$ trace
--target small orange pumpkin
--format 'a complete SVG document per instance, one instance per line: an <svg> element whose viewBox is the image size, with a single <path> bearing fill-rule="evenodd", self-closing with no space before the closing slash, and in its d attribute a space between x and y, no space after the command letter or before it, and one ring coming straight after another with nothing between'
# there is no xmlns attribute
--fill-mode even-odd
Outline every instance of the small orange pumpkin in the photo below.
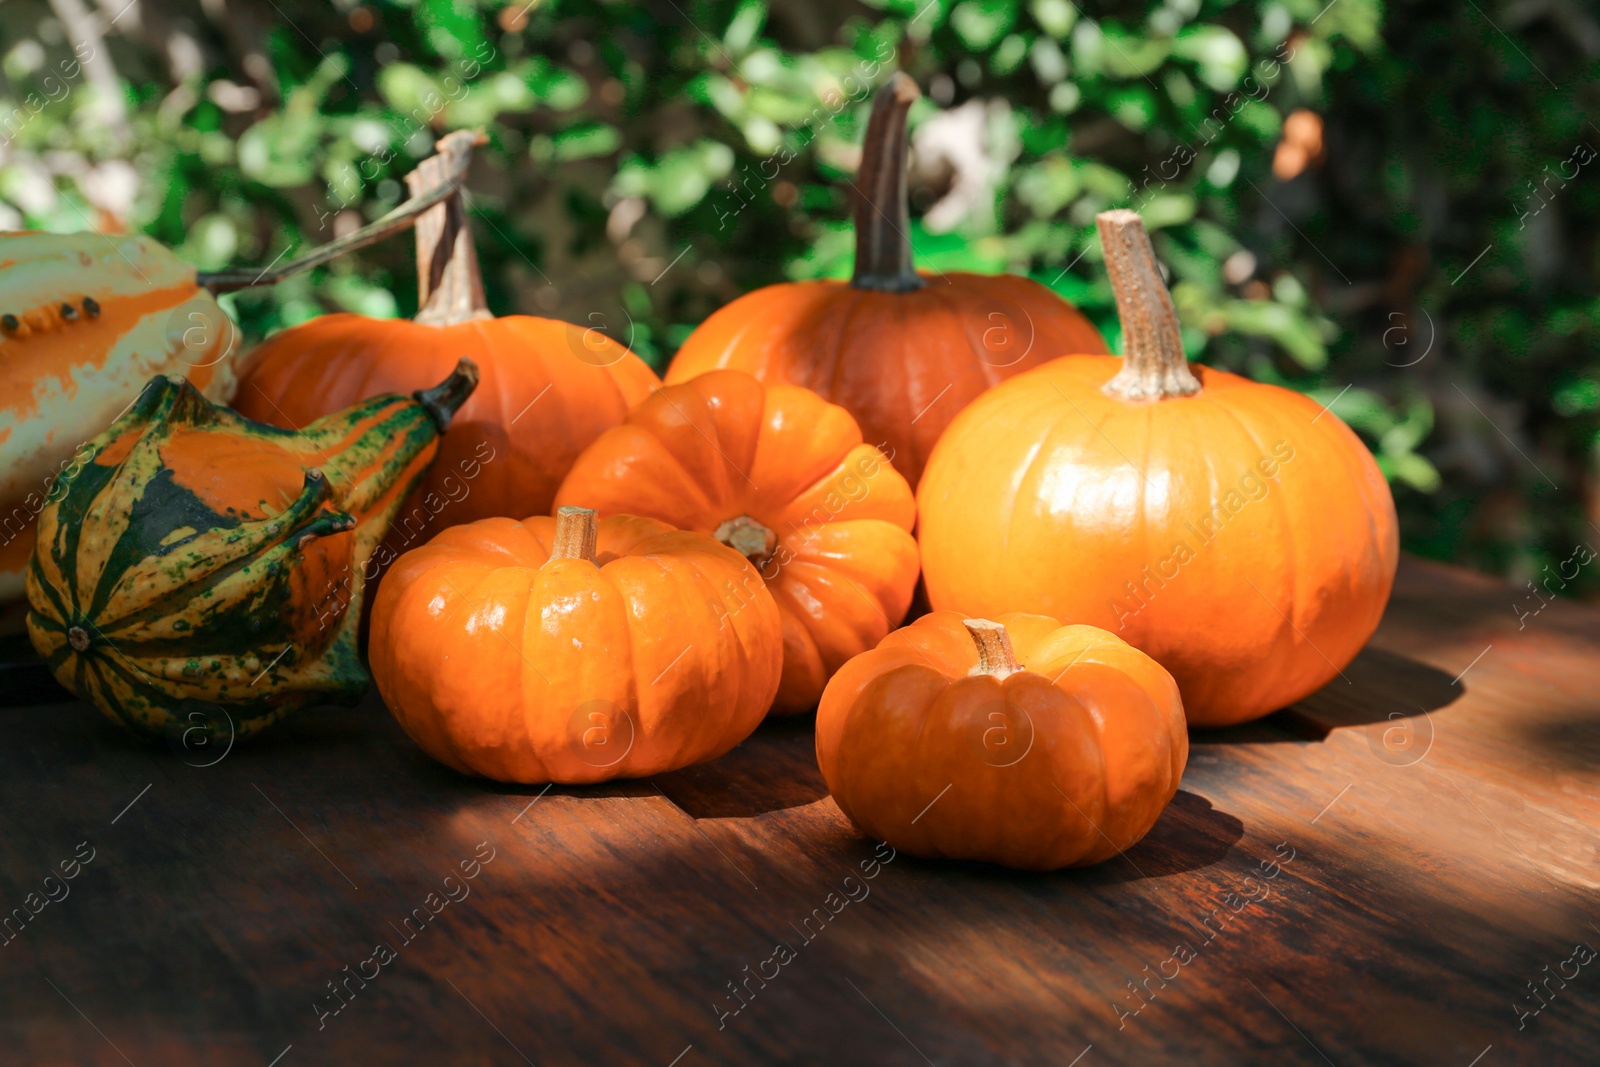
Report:
<svg viewBox="0 0 1600 1067"><path fill-rule="evenodd" d="M1175 794L1189 753L1184 714L1176 683L1154 660L1102 629L1062 624L1039 615L1009 614L990 622L947 611L932 613L889 635L877 648L853 659L830 681L819 708L815 735L819 765L838 806L864 834L916 856L987 861L1021 869L1044 870L1101 862L1143 838Z"/></svg>
<svg viewBox="0 0 1600 1067"><path fill-rule="evenodd" d="M1124 328L1127 358L1062 358L993 389L959 416L935 451L919 490L919 538L931 606L978 614L1031 610L1112 630L1162 663L1177 679L1191 725L1224 726L1256 718L1308 695L1341 672L1376 629L1391 589L1398 558L1398 525L1388 485L1366 447L1336 416L1302 394L1186 362L1175 315L1140 218L1130 210L1101 214L1099 226Z"/></svg>
<svg viewBox="0 0 1600 1067"><path fill-rule="evenodd" d="M622 516L601 520L584 508L562 508L556 518L488 519L446 529L426 545L400 556L379 589L371 620L370 667L383 698L404 729L430 755L456 770L509 782L577 784L663 773L717 757L737 745L759 725L777 688L783 653L777 608L743 557L704 535L674 529L652 519Z"/></svg>
<svg viewBox="0 0 1600 1067"><path fill-rule="evenodd" d="M278 333L259 346L244 360L236 406L247 417L293 429L378 392L407 392L439 380L463 355L474 360L483 378L479 390L456 417L427 476L401 510L388 543L395 550L419 543L444 526L494 516L549 513L555 490L578 452L660 383L645 362L601 332L532 316L493 317L487 309L470 230L458 193L421 217L416 224L420 309L414 320L376 320L353 314L330 314ZM442 171L464 167L478 135L463 131L442 137L435 154L406 178L414 192L435 186Z"/></svg>
<svg viewBox="0 0 1600 1067"><path fill-rule="evenodd" d="M920 94L910 77L897 72L874 99L857 182L855 274L849 283L827 280L772 285L747 294L714 313L685 341L665 375L671 385L716 368L739 368L770 382L806 386L847 409L859 423L866 439L884 449L900 472L915 486L932 447L952 418L986 388L1065 352L1104 353L1104 340L1087 318L1045 286L1021 276L960 273L920 275L913 268L906 186L905 132L907 111Z"/></svg>
<svg viewBox="0 0 1600 1067"><path fill-rule="evenodd" d="M777 602L784 631L784 676L772 711L778 714L800 713L814 707L828 678L849 658L876 645L906 614L919 570L917 546L911 532L916 513L909 485L878 450L865 442L850 413L801 387L764 384L739 371L714 371L683 384L664 387L639 406L622 425L605 432L579 456L556 495L557 503L594 507L603 514L639 514L711 535L750 558Z"/></svg>

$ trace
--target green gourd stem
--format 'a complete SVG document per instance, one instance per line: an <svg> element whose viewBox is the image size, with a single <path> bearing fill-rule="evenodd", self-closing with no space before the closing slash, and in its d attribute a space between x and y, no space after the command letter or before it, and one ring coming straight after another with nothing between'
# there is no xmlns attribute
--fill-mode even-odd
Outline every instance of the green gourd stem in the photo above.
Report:
<svg viewBox="0 0 1600 1067"><path fill-rule="evenodd" d="M441 435L448 429L453 416L473 393L479 381L479 369L473 360L463 357L458 362L451 375L438 385L428 389L415 391L412 396L431 416Z"/></svg>
<svg viewBox="0 0 1600 1067"><path fill-rule="evenodd" d="M347 235L320 246L304 256L265 270L233 269L197 273L197 283L215 295L258 286L272 285L289 277L322 265L350 252L371 245L410 228L429 212L452 200L459 204L459 186L466 173L472 145L486 143L484 134L459 130L441 139L436 147L436 155L425 161L424 166L439 161L439 165L430 169L431 180L420 188L407 177L413 196L377 220Z"/></svg>
<svg viewBox="0 0 1600 1067"><path fill-rule="evenodd" d="M1188 366L1176 313L1141 218L1135 211L1120 209L1099 214L1096 221L1104 252L1105 267L1113 289L1122 327L1124 362L1118 373L1102 388L1106 394L1127 401L1153 401L1199 393L1201 385Z"/></svg>
<svg viewBox="0 0 1600 1067"><path fill-rule="evenodd" d="M562 506L556 512L556 528L549 560L581 559L594 564L597 544L598 518L595 510L572 506Z"/></svg>
<svg viewBox="0 0 1600 1067"><path fill-rule="evenodd" d="M972 638L977 649L979 662L970 675L985 675L1002 679L1025 668L1016 660L1008 633L1002 624L983 619L964 619L963 624Z"/></svg>
<svg viewBox="0 0 1600 1067"><path fill-rule="evenodd" d="M906 178L906 130L908 110L921 94L912 78L897 71L874 99L864 143L856 187L857 197L855 212L856 254L852 286L865 289L900 292L917 290L926 283L915 273L911 243Z"/></svg>

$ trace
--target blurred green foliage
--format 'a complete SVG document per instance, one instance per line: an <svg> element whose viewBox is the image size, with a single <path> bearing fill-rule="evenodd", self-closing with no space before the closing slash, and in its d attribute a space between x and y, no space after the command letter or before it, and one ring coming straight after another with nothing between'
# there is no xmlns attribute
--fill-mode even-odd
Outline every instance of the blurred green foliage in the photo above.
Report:
<svg viewBox="0 0 1600 1067"><path fill-rule="evenodd" d="M273 261L378 216L404 196L400 180L446 128L483 127L492 140L473 169L471 210L494 309L550 315L606 329L660 367L699 320L743 291L784 278L847 276L851 257L848 189L871 90L898 66L927 93L913 111L913 241L924 268L1026 272L1086 309L1116 344L1116 326L1092 225L1096 211L1134 205L1155 231L1192 357L1310 393L1362 433L1395 487L1409 549L1532 580L1600 533L1600 360L1596 353L1600 162L1576 164L1600 132L1583 114L1600 114L1600 25L1576 4L1386 5L1376 0L1185 0L1077 4L1069 0L650 0L323 2L304 0L180 0L87 8L75 0L9 0L0 34L0 227L143 229L203 269ZM251 339L334 308L392 317L415 309L410 250L399 240L269 290L225 298ZM1584 572L1565 591L1600 590L1600 576Z"/></svg>

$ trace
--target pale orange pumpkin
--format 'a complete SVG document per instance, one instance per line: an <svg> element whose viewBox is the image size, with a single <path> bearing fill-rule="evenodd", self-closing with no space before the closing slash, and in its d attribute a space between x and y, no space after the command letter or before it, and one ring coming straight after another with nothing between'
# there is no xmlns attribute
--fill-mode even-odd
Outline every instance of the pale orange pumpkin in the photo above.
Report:
<svg viewBox="0 0 1600 1067"><path fill-rule="evenodd" d="M919 93L910 77L897 72L875 98L856 181L856 269L850 283L828 280L772 285L744 295L707 318L683 344L667 371L666 382L676 385L715 368L743 369L769 382L806 386L850 411L868 441L882 448L915 487L930 451L953 416L988 387L1066 352L1105 353L1104 340L1086 317L1044 285L1021 276L963 273L918 274L913 265L906 188L906 118Z"/></svg>
<svg viewBox="0 0 1600 1067"><path fill-rule="evenodd" d="M416 224L420 310L414 320L377 320L353 314L329 314L278 333L259 345L243 362L236 408L253 419L294 429L375 393L410 391L437 380L464 355L480 367L481 387L456 417L426 478L402 508L380 560L425 541L430 534L449 525L494 516L548 513L557 487L578 453L660 383L644 361L600 331L533 316L493 317L487 309L469 225L458 194L421 217ZM432 187L445 167L465 168L476 135L460 131L441 138L435 154L407 178L413 190Z"/></svg>
<svg viewBox="0 0 1600 1067"><path fill-rule="evenodd" d="M751 559L778 604L784 631L784 677L772 709L777 714L799 713L814 707L828 678L849 658L876 645L906 614L918 574L914 503L909 485L877 449L863 441L861 431L847 411L798 386L766 385L739 371L716 371L654 393L619 426L605 432L579 456L556 495L557 503L597 508L604 515L637 513L714 536Z"/></svg>
<svg viewBox="0 0 1600 1067"><path fill-rule="evenodd" d="M1183 709L1175 682L1154 660L1105 631L1036 615L1008 614L989 621L944 611L925 615L850 662L830 681L817 713L816 742L819 765L835 801L861 832L912 855L993 862L1016 868L1042 870L1101 862L1141 840L1175 794L1189 753Z"/></svg>
<svg viewBox="0 0 1600 1067"><path fill-rule="evenodd" d="M1398 526L1389 488L1367 448L1337 416L1299 393L1186 362L1174 312L1137 214L1123 210L1100 215L1101 235L1124 329L1127 357L1062 358L993 389L958 416L933 454L919 491L919 538L931 606L986 616L1027 610L1109 629L1155 658L1177 678L1191 725L1224 726L1258 717L1302 698L1339 675L1377 627L1391 589L1398 557Z"/></svg>
<svg viewBox="0 0 1600 1067"><path fill-rule="evenodd" d="M400 556L380 587L371 619L370 668L386 704L409 735L432 757L459 771L512 782L577 784L667 772L719 756L739 743L760 723L777 687L783 651L777 609L743 557L708 537L644 518L621 516L598 521L587 509L563 508L556 518L488 519L446 529L425 546Z"/></svg>

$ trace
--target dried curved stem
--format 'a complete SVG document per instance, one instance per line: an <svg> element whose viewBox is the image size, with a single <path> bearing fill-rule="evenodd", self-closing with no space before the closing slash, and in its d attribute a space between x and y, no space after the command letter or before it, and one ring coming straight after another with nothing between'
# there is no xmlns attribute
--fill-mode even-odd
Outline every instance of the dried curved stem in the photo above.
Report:
<svg viewBox="0 0 1600 1067"><path fill-rule="evenodd" d="M459 187L456 195L449 196L418 217L415 225L419 310L413 321L434 325L449 325L474 319L493 317L487 308L477 256ZM465 172L474 145L485 143L485 136L460 130L439 140L434 156L422 161L405 179L413 197L442 185L459 186L456 177Z"/></svg>
<svg viewBox="0 0 1600 1067"><path fill-rule="evenodd" d="M448 135L439 142L439 154L424 163L443 158L446 165L420 194L412 186L413 196L377 220L342 238L338 238L289 263L263 270L237 269L197 273L197 283L215 295L275 283L291 276L322 265L350 252L370 245L412 227L421 216L450 198L459 199L459 185L470 161L470 145L486 141L481 133L461 131ZM459 152L457 138L468 138L468 152Z"/></svg>
<svg viewBox="0 0 1600 1067"><path fill-rule="evenodd" d="M906 128L908 111L921 94L912 78L897 71L875 97L862 150L862 160L857 179L858 196L855 211L856 255L852 284L858 288L902 292L921 288L925 283L915 272L909 235L910 226L906 182Z"/></svg>
<svg viewBox="0 0 1600 1067"><path fill-rule="evenodd" d="M1102 213L1096 217L1107 270L1114 292L1123 333L1124 365L1102 390L1109 395L1128 401L1151 401L1197 393L1202 386L1188 366L1176 313L1160 273L1147 232L1137 212L1121 209Z"/></svg>

